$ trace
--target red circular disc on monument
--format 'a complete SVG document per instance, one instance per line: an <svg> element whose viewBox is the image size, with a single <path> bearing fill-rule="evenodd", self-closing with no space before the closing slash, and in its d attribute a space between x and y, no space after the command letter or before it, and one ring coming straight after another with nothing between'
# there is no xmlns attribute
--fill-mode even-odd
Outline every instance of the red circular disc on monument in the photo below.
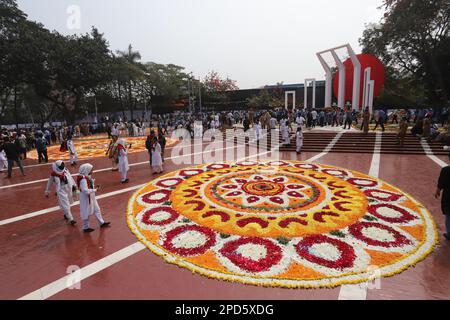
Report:
<svg viewBox="0 0 450 320"><path fill-rule="evenodd" d="M372 55L368 54L358 54L357 57L361 64L361 78L360 101L359 105L362 106L363 97L364 75L364 70L369 67L371 67L371 80L375 80L374 97L375 98L379 96L384 85L385 77L385 69L381 61L376 57ZM345 101L352 101L353 93L353 63L349 57L344 63L345 68L346 72L345 91ZM333 82L333 87L334 93L336 97L338 96L339 80L339 70L335 76Z"/></svg>

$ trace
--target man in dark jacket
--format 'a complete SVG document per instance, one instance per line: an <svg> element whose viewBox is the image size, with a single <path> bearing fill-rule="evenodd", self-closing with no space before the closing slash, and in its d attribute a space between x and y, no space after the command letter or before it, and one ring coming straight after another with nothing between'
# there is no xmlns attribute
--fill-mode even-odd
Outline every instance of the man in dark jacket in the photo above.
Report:
<svg viewBox="0 0 450 320"><path fill-rule="evenodd" d="M150 166L152 165L152 142L156 136L155 131L151 129L149 137L148 135L147 137L146 144L146 149L147 149L149 154L149 158Z"/></svg>
<svg viewBox="0 0 450 320"><path fill-rule="evenodd" d="M47 141L42 133L39 133L38 138L36 141L36 145L38 156L39 162L40 164L42 160L45 160L46 163L48 163L47 146Z"/></svg>
<svg viewBox="0 0 450 320"><path fill-rule="evenodd" d="M385 130L385 126L386 118L387 116L385 111L381 109L381 110L378 111L378 120L374 129L374 131L379 127L377 126L381 126L383 133Z"/></svg>
<svg viewBox="0 0 450 320"><path fill-rule="evenodd" d="M443 236L448 240L450 240L450 166L447 166L441 170L441 171L435 196L438 200L442 192L441 205L442 211L445 216L445 220L446 232ZM450 153L449 156L450 159Z"/></svg>
<svg viewBox="0 0 450 320"><path fill-rule="evenodd" d="M248 131L250 127L250 122L247 116L246 116L243 122L244 130L244 132Z"/></svg>
<svg viewBox="0 0 450 320"><path fill-rule="evenodd" d="M4 144L0 147L0 153L3 149L5 151L8 163L8 174L6 178L11 178L13 165L15 161L16 162L20 169L23 177L25 175L23 167L22 162L19 156L19 152L18 148L16 144L11 142L10 141L8 137L6 137L5 140Z"/></svg>

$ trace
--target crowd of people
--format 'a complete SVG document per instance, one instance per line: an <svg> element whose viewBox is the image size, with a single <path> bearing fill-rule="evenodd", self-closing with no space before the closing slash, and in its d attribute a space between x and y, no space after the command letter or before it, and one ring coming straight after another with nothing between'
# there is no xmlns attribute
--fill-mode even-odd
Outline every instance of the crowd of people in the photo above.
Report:
<svg viewBox="0 0 450 320"><path fill-rule="evenodd" d="M376 124L371 130L386 130L386 124L397 125L398 144L402 147L409 130L412 135L429 141L436 140L450 146L450 112L446 109L437 117L431 109L424 109L413 112L406 110L379 110L371 114L368 109L359 113L348 107L343 109L335 108L327 110L308 110L302 109L292 113L283 108L268 110L240 110L225 112L207 112L196 114L181 111L174 114L153 115L149 121L123 121L119 119L113 122L107 120L99 124L82 123L70 126L61 125L8 130L4 128L0 131L0 171L7 171L7 178L11 178L13 165L17 165L22 175L26 176L22 160L27 159L27 152L36 148L39 163L48 162L47 147L53 145L60 145L60 151L69 153L69 164L74 168L78 166L78 158L75 138L91 135L97 133L107 133L111 140L104 154L111 160L112 170L120 172L120 181L123 185L129 182L127 175L129 170L128 153L133 146L125 141L127 136L145 136L147 127L150 131L145 143L149 156L149 163L154 175L163 173L164 154L166 143L166 135L176 129L185 129L193 136L202 136L205 130L222 131L239 127L246 131L253 127L256 141L261 138L264 130L279 129L283 145L291 145L291 136L295 134L296 151L301 154L304 137L304 130L328 127L341 127L346 130L353 128L368 133L371 125ZM110 223L104 221L98 203L94 197L99 188L92 176L94 165L86 163L79 166L76 180L63 160L53 162L50 176L44 193L48 198L54 185L59 205L64 214L64 218L72 225L77 224L69 208L76 198L80 200L80 214L83 225L83 231L88 233L93 231L89 224L89 217L94 214L101 228L109 227Z"/></svg>
<svg viewBox="0 0 450 320"><path fill-rule="evenodd" d="M431 141L436 140L450 147L450 110L443 109L438 116L431 109L409 110L397 110L389 111L384 109L378 110L370 114L368 109L358 113L348 105L346 108L333 108L325 110L305 109L300 109L295 112L290 112L284 108L280 108L269 110L236 110L225 112L206 112L194 114L187 112L181 112L152 115L148 121L141 119L133 121L122 120L120 116L111 122L108 117L103 118L101 123L83 123L72 125L48 125L44 127L33 127L16 130L2 129L0 139L0 171L8 171L7 177L11 177L12 166L16 164L24 175L22 161L27 159L27 152L36 148L39 163L48 162L47 148L52 145L61 144L61 151L69 151L70 159L70 165L77 166L77 154L73 139L98 133L106 133L112 142L107 153L113 164L113 170L118 170L117 165L124 171L127 167L125 159L128 148L123 141L119 141L119 137L132 137L145 136L148 129L155 127L160 128L157 135L153 132L147 137L147 148L151 154L153 144L158 143L160 147L155 149L163 156L164 150L165 138L158 135L162 132L166 133L181 128L185 129L194 137L202 136L205 130L221 131L238 127L242 127L245 132L254 127L256 141L261 138L263 130L280 129L283 145L291 145L291 136L295 135L297 150L300 154L303 143L303 130L308 129L331 127L342 127L347 130L352 128L359 129L365 133L379 128L385 132L387 124L396 125L398 144L402 147L409 130L412 135ZM155 172L163 171L155 165ZM120 147L120 153L115 151ZM122 181L126 184L126 178Z"/></svg>

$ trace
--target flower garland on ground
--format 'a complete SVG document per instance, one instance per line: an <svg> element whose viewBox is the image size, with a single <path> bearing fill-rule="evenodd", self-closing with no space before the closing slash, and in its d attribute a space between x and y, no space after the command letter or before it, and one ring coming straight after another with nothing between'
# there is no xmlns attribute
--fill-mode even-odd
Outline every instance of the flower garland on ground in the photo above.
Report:
<svg viewBox="0 0 450 320"><path fill-rule="evenodd" d="M127 216L130 229L149 249L169 262L209 277L255 285L299 288L334 287L343 284L364 282L373 279L375 274L382 276L390 276L402 271L423 259L431 252L437 241L437 234L434 222L429 212L411 196L382 181L354 171L324 165L290 161L261 163L248 162L202 165L173 172L153 181L135 193L129 202Z"/></svg>

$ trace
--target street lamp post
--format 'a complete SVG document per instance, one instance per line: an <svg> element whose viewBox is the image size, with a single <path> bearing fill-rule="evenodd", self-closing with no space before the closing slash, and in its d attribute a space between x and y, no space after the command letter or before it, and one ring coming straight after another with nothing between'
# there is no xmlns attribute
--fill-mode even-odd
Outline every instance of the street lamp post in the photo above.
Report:
<svg viewBox="0 0 450 320"><path fill-rule="evenodd" d="M188 77L188 91L189 107L189 111L192 112L191 101L191 92L190 88L191 86L190 77Z"/></svg>
<svg viewBox="0 0 450 320"><path fill-rule="evenodd" d="M201 114L202 112L202 102L201 87L201 80L199 77L199 110Z"/></svg>

